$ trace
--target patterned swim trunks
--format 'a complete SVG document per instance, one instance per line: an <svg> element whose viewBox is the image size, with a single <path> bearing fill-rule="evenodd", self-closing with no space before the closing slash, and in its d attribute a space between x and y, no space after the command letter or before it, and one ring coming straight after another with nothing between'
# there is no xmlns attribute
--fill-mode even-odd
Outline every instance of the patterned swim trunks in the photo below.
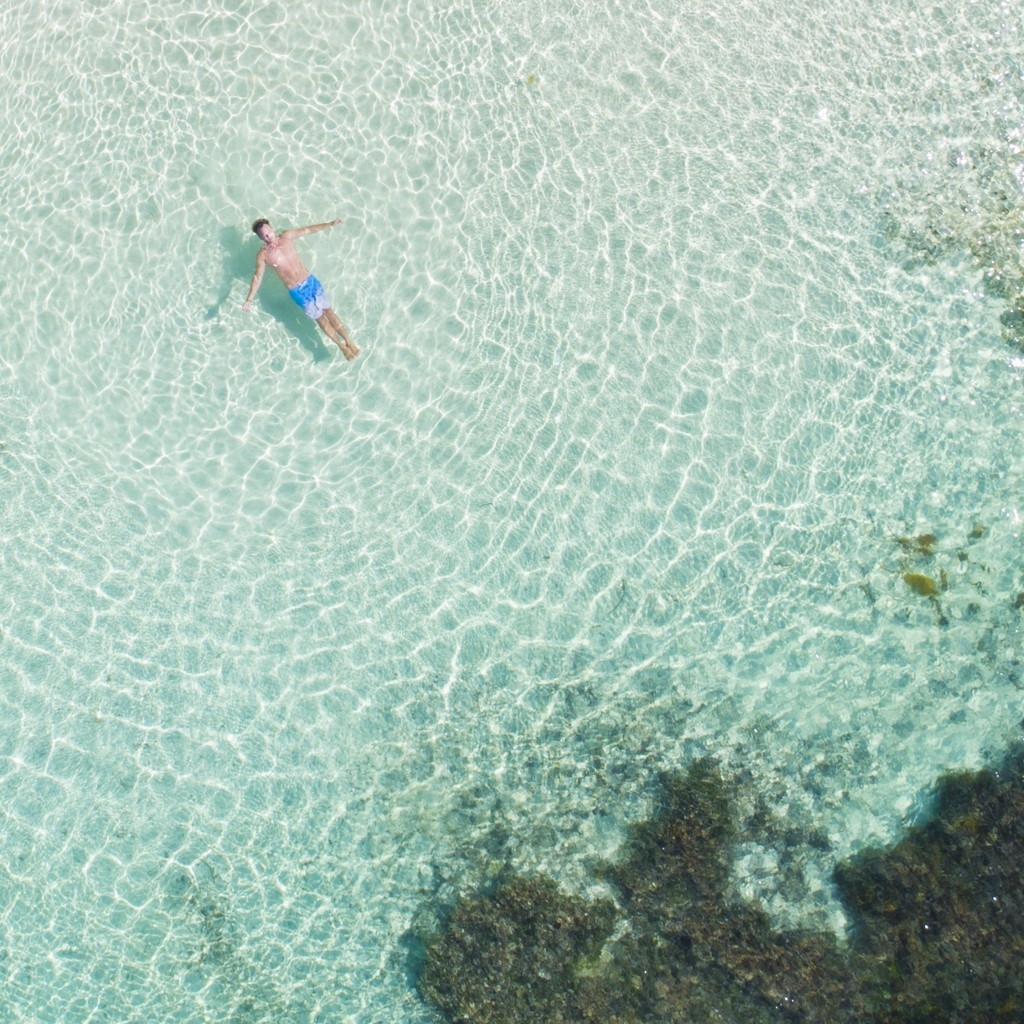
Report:
<svg viewBox="0 0 1024 1024"><path fill-rule="evenodd" d="M307 278L294 288L289 289L289 293L292 298L312 320L318 320L330 306L330 301L323 287L316 277L310 274Z"/></svg>

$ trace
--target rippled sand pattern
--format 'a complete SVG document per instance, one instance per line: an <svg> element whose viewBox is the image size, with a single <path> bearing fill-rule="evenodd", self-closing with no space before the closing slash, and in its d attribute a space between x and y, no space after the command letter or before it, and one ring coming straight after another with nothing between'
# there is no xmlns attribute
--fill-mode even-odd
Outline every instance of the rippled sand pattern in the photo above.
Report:
<svg viewBox="0 0 1024 1024"><path fill-rule="evenodd" d="M1011 124L1021 101L1019 19L997 5L715 4L555 0L443 5L110 2L64 1L0 12L0 244L7 260L0 291L0 981L10 1022L283 1022L427 1020L409 984L404 934L421 908L512 863L580 885L594 859L614 852L625 820L642 815L655 772L708 752L747 772L778 814L828 833L833 850L792 852L802 867L787 889L768 850L745 849L736 878L782 918L842 923L827 881L833 857L898 833L941 768L977 765L1019 722L1021 362L1000 338L1001 300L985 293L968 248L910 264L895 249L928 221L930 153L958 151L949 133L975 125L1001 140L999 186L1014 182ZM259 215L282 227L345 217L344 225L299 243L364 353L347 365L270 279L249 316L240 311L257 246L247 227ZM971 142L973 188L984 188L984 138ZM920 595L903 579L914 572L935 581L937 596Z"/></svg>

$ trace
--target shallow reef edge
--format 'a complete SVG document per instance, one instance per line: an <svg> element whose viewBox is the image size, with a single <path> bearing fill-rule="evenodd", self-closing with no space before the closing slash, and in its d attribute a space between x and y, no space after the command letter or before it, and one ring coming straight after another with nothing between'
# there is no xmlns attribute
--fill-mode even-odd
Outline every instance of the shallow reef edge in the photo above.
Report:
<svg viewBox="0 0 1024 1024"><path fill-rule="evenodd" d="M633 827L618 859L600 872L616 898L591 900L564 891L549 878L505 873L495 885L445 908L443 922L432 933L416 936L419 955L414 971L421 996L456 1024L639 1024L643 1021L690 1022L704 1021L911 1024L926 1022L1024 1022L1024 746L1016 746L995 768L947 775L938 780L933 814L891 847L868 849L835 866L835 882L853 923L847 943L824 931L778 931L758 902L738 897L728 883L734 851L747 826L737 817L734 782L709 758L694 762L685 773L663 777L653 817Z"/></svg>

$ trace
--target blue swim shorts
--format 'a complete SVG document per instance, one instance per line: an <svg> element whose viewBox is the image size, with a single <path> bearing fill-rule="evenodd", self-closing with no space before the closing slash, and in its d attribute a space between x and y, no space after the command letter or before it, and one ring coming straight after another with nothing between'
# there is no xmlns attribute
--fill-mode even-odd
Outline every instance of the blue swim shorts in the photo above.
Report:
<svg viewBox="0 0 1024 1024"><path fill-rule="evenodd" d="M289 289L289 293L292 298L312 320L318 320L330 306L330 301L323 287L316 277L310 274L307 278L294 288Z"/></svg>

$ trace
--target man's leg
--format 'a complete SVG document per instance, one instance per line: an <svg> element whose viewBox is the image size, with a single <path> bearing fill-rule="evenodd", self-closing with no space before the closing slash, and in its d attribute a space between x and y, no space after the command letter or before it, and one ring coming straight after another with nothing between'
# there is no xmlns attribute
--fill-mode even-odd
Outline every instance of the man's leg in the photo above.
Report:
<svg viewBox="0 0 1024 1024"><path fill-rule="evenodd" d="M353 360L358 353L358 350L353 349L347 338L343 341L336 331L330 316L330 310L328 310L317 319L316 322L323 332L337 345L348 360Z"/></svg>
<svg viewBox="0 0 1024 1024"><path fill-rule="evenodd" d="M352 353L353 357L359 354L360 350L352 341L347 332L344 326L332 308L328 308L325 313L330 319L332 325L337 332L344 339Z"/></svg>

